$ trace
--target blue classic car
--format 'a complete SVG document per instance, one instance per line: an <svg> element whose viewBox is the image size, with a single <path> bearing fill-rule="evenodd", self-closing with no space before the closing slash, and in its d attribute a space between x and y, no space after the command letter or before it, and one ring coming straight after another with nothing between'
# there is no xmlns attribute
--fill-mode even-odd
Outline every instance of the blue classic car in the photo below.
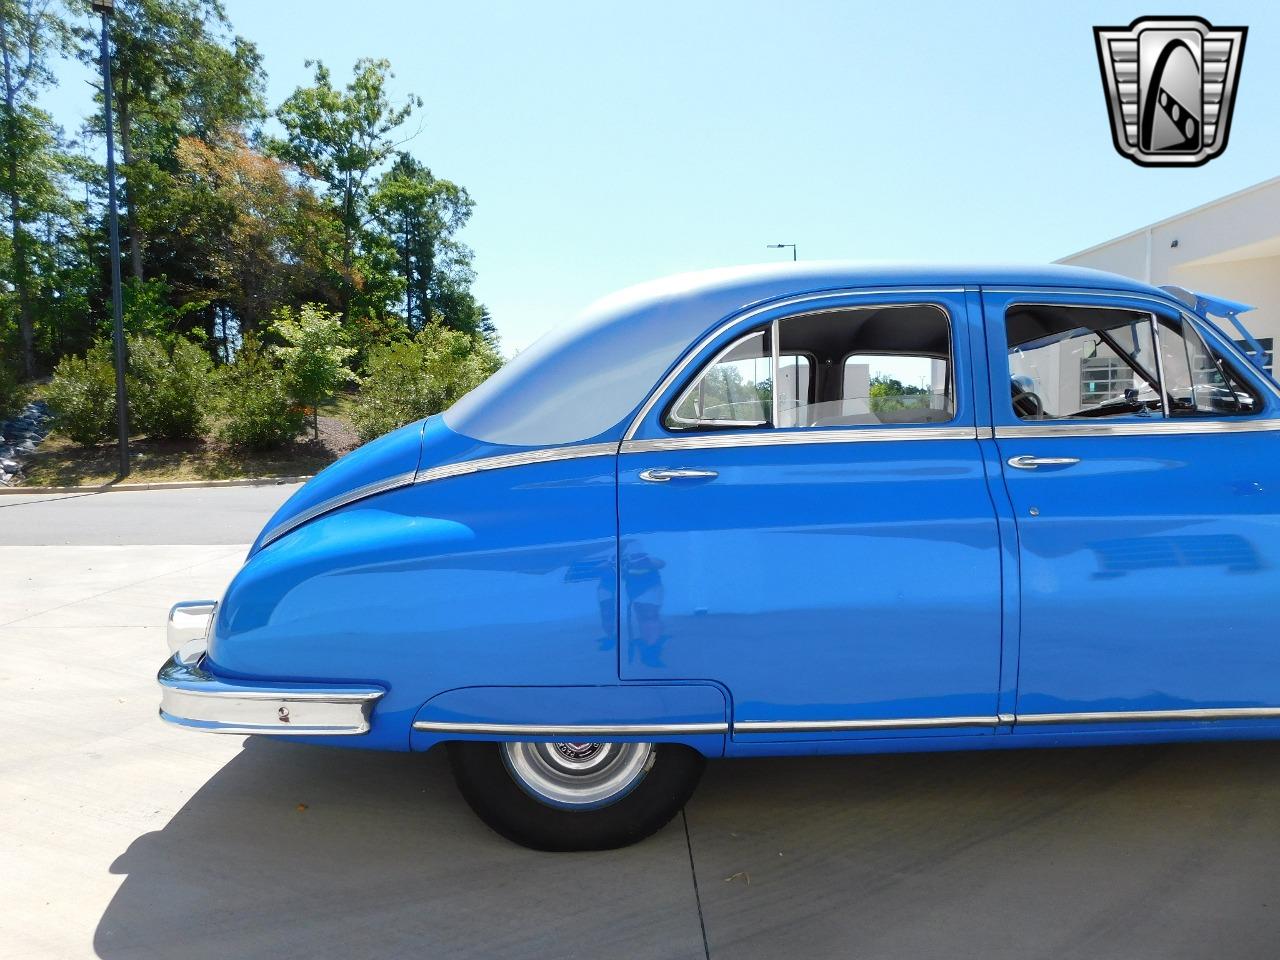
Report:
<svg viewBox="0 0 1280 960"><path fill-rule="evenodd" d="M446 743L462 793L484 820L508 838L542 849L606 848L633 842L662 826L689 797L707 757L1003 748L1280 737L1280 647L1272 624L1280 584L1280 391L1260 360L1209 317L1236 321L1241 305L1076 268L903 268L792 264L684 275L618 293L519 356L445 413L397 430L339 461L300 489L269 521L221 601L181 604L170 614L171 659L159 673L164 720L192 729L410 752Z"/></svg>

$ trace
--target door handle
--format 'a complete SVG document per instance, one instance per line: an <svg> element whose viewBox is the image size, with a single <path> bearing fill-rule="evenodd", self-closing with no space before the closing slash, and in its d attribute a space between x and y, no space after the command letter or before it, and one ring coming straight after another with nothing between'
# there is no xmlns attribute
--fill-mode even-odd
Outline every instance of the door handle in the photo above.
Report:
<svg viewBox="0 0 1280 960"><path fill-rule="evenodd" d="M687 469L666 469L652 468L640 472L639 478L648 482L665 483L673 480L694 479L712 479L718 476L718 472L711 470Z"/></svg>
<svg viewBox="0 0 1280 960"><path fill-rule="evenodd" d="M1039 457L1025 455L1013 457L1007 460L1008 465L1017 469L1034 470L1042 466L1068 466L1077 464L1081 462L1079 458L1069 457Z"/></svg>

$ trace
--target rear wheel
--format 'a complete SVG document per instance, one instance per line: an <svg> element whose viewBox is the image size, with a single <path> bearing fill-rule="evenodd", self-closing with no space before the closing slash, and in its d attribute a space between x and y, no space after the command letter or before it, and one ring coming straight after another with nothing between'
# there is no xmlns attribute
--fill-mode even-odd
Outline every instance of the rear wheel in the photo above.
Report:
<svg viewBox="0 0 1280 960"><path fill-rule="evenodd" d="M513 841L535 849L557 851L610 849L634 843L661 828L679 811L694 790L706 761L690 748L670 744L567 742L453 742L448 745L452 767L462 794L478 815L494 830Z"/></svg>

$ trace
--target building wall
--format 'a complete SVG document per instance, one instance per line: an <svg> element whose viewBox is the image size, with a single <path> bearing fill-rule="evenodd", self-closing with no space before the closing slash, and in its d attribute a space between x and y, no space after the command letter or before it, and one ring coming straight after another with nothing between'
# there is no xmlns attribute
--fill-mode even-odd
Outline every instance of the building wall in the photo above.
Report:
<svg viewBox="0 0 1280 960"><path fill-rule="evenodd" d="M1280 340L1280 177L1064 258L1058 262L1110 271L1157 285L1172 284L1252 304L1258 309L1243 318L1255 337Z"/></svg>

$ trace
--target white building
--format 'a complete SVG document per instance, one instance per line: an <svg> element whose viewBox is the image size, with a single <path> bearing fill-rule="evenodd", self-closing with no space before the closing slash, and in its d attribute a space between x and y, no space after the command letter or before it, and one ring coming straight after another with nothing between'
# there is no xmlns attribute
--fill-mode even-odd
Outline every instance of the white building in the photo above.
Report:
<svg viewBox="0 0 1280 960"><path fill-rule="evenodd" d="M1060 259L1060 263L1106 270L1157 285L1171 284L1251 304L1258 309L1243 316L1243 321L1270 354L1274 342L1280 338L1280 176Z"/></svg>

